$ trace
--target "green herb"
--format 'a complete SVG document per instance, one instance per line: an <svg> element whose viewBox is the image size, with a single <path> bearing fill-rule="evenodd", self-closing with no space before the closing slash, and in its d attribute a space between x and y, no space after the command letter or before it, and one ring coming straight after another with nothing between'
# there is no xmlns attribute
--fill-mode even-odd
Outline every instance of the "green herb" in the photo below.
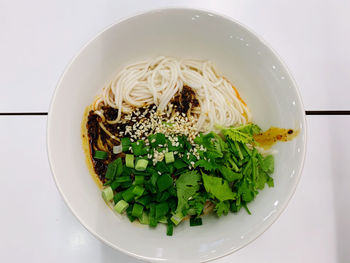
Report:
<svg viewBox="0 0 350 263"><path fill-rule="evenodd" d="M223 215L227 215L229 211L230 207L230 203L227 201L222 201L224 202L220 202L216 204L214 210L219 217Z"/></svg>
<svg viewBox="0 0 350 263"><path fill-rule="evenodd" d="M189 207L188 200L195 195L195 194L199 189L199 183L201 179L201 177L199 173L195 171L191 171L181 175L176 181L177 192L178 202L176 213L182 213L184 209L188 209Z"/></svg>
<svg viewBox="0 0 350 263"><path fill-rule="evenodd" d="M218 200L222 201L229 200L233 200L237 198L237 194L233 193L227 181L221 178L212 176L209 176L204 173L202 173L203 182L205 187L206 191L214 195Z"/></svg>
<svg viewBox="0 0 350 263"><path fill-rule="evenodd" d="M263 159L260 163L262 170L270 174L274 172L274 156L270 155L269 155Z"/></svg>
<svg viewBox="0 0 350 263"><path fill-rule="evenodd" d="M219 166L219 170L225 180L226 180L230 183L240 179L242 178L242 174L241 173L237 173L235 172L231 169L225 166L221 166L220 168Z"/></svg>
<svg viewBox="0 0 350 263"><path fill-rule="evenodd" d="M224 128L223 128L219 126L217 127L220 128L222 133L233 141L245 143L249 143L253 142L254 138L253 137L254 135L260 133L261 131L260 127L254 124L246 124L248 125L243 125L238 127Z"/></svg>

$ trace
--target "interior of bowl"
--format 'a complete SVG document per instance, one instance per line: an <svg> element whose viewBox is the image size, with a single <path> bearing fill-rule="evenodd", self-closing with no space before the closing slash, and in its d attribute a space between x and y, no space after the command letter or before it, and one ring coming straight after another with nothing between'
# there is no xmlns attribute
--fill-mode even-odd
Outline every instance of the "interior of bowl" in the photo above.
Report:
<svg viewBox="0 0 350 263"><path fill-rule="evenodd" d="M57 88L50 109L48 127L48 151L52 170L58 187L67 204L84 226L96 236L111 246L136 257L154 261L161 260L189 262L204 261L225 255L240 248L253 240L268 228L286 206L297 185L302 167L305 148L305 131L304 112L298 92L289 74L274 53L257 37L239 24L221 16L203 11L187 9L167 9L142 14L123 21L110 27L85 46L68 67ZM130 63L160 55L164 55L182 58L195 58L212 60L220 72L234 84L251 109L254 121L266 130L271 126L300 129L300 135L291 142L277 144L276 166L274 176L275 188L265 188L249 206L252 216L243 211L217 219L213 216L204 217L203 226L191 227L185 223L176 228L172 237L165 236L165 227L159 226L153 229L131 222L124 216L116 215L106 205L101 197L100 191L92 179L87 168L81 141L81 123L84 111L105 84L124 66Z"/></svg>

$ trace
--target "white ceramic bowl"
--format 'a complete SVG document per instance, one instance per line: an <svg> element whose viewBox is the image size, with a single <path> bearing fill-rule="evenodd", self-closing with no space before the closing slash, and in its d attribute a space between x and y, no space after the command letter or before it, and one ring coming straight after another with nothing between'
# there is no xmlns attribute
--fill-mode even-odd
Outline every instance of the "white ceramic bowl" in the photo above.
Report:
<svg viewBox="0 0 350 263"><path fill-rule="evenodd" d="M288 71L276 54L260 38L238 23L226 17L206 11L187 9L164 9L141 14L112 25L83 47L67 68L58 85L51 104L48 121L48 152L52 171L59 191L72 212L91 233L110 246L130 255L148 261L187 262L208 261L231 253L246 245L265 231L277 218L285 208L294 192L300 177L305 153L306 132L304 111L298 90ZM161 226L153 229L130 222L125 216L116 215L105 204L97 187L91 177L86 166L80 136L80 127L85 107L90 104L103 86L124 66L130 63L159 55L208 59L214 61L219 71L229 78L238 89L250 108L254 117L254 121L265 129L272 126L300 129L300 135L293 141L276 145L275 188L265 188L249 206L253 215L249 215L243 210L237 214L230 214L219 219L213 216L205 217L202 226L190 228L187 222L176 228L172 237L165 236L165 227Z"/></svg>

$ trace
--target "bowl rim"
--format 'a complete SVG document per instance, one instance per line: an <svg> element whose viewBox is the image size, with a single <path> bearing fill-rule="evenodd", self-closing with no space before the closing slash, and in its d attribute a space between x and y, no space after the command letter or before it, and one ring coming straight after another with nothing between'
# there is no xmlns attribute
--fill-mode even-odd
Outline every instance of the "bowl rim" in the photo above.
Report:
<svg viewBox="0 0 350 263"><path fill-rule="evenodd" d="M63 192L53 169L52 152L50 144L50 130L55 99L62 82L72 65L85 49L89 45L107 31L120 23L140 16L169 11L182 11L205 12L225 19L237 25L250 33L264 46L271 51L271 52L281 64L288 75L292 83L298 99L300 103L300 107L302 112L302 117L301 121L304 129L303 136L303 148L302 152L301 163L297 173L297 178L290 192L288 197L283 206L276 212L274 217L270 223L261 231L257 232L257 235L249 239L243 244L240 246L220 255L214 255L200 262L207 262L228 256L249 245L269 229L276 221L286 209L291 199L294 195L297 187L300 181L305 162L307 146L308 128L306 118L305 108L298 85L291 72L291 71L281 57L272 46L265 41L262 37L253 30L232 17L223 13L204 8L171 5L167 7L156 8L140 11L117 20L107 26L98 33L79 48L78 52L73 56L65 67L57 83L50 102L46 127L46 147L47 155L52 176L56 186L64 202L71 212L78 220L83 227L95 237L107 245L129 256L148 262L163 261L163 259L145 256L133 253L125 249L121 248L106 240L97 233L84 222L83 218L81 218L71 205L68 199Z"/></svg>

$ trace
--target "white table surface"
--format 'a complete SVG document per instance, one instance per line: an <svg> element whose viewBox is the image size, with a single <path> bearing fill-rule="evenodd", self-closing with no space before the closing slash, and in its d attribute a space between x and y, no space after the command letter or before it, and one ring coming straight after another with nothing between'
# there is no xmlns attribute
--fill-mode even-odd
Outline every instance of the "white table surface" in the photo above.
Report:
<svg viewBox="0 0 350 263"><path fill-rule="evenodd" d="M0 113L19 112L47 112L49 103L56 84L64 68L82 45L107 26L122 18L150 9L171 6L181 6L205 8L226 14L240 21L265 38L287 63L300 87L307 110L349 110L350 62L350 0L301 0L289 1L267 0L263 1L243 0L234 1L192 0L173 1L161 0L97 1L77 0L46 1L42 0L23 1L15 0L10 1L0 0ZM96 239L80 225L65 205L56 188L49 168L46 151L46 116L0 116L0 157L1 161L0 224L0 262L140 262L108 247ZM215 261L216 263L231 262L257 262L261 263L300 262L350 262L350 208L349 177L350 147L349 135L350 125L350 116L325 116L308 116L308 151L303 175L294 197L285 211L272 227L254 242L236 253Z"/></svg>

